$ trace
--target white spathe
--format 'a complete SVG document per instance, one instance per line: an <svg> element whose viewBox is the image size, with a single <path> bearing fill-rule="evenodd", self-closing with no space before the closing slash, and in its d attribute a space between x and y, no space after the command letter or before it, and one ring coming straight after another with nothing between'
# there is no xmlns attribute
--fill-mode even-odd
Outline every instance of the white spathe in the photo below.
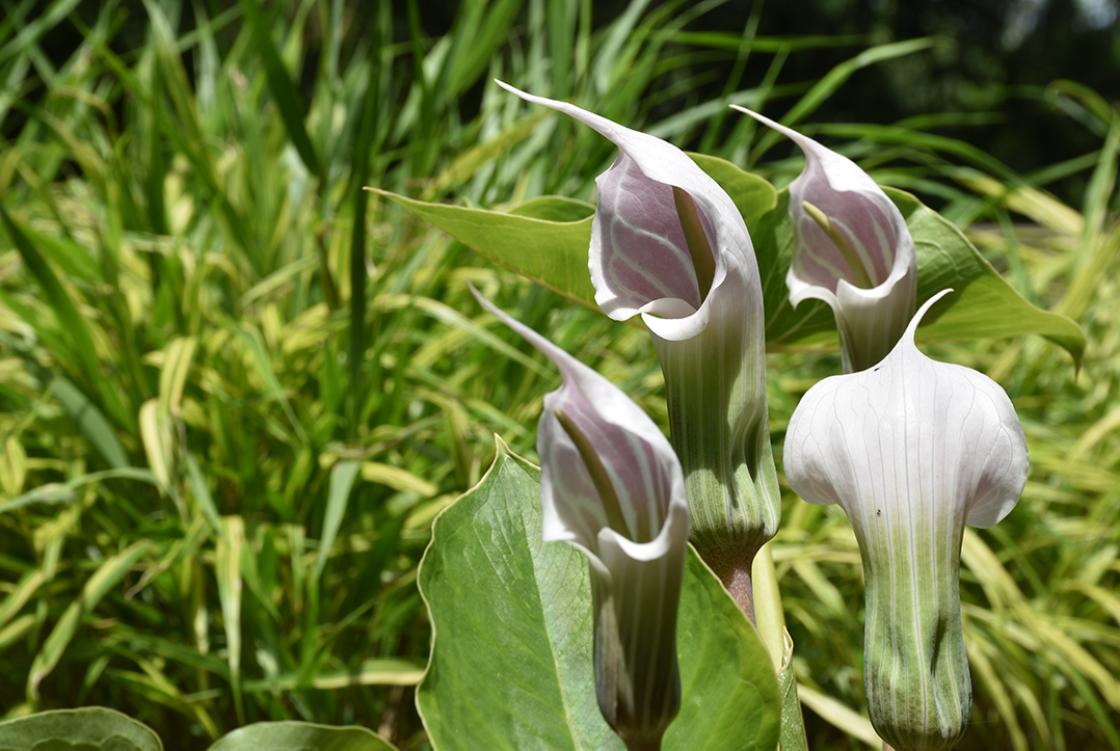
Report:
<svg viewBox="0 0 1120 751"><path fill-rule="evenodd" d="M648 416L617 387L536 332L504 313L471 287L480 304L547 356L562 373L563 385L545 396L537 443L542 470L543 539L570 543L582 551L589 560L593 594L596 686L600 708L606 720L624 740L645 742L659 739L680 708L680 688L676 646L676 623L689 531L688 508L681 465L667 439ZM603 498L582 452L558 414L587 441L597 463L607 475L613 498ZM612 513L614 503L622 513Z"/></svg>
<svg viewBox="0 0 1120 751"><path fill-rule="evenodd" d="M881 189L857 164L806 136L748 109L732 106L793 140L805 155L805 168L789 187L789 214L794 227L795 245L786 281L792 305L796 306L806 299L819 299L833 308L845 357L846 370L861 370L874 364L890 350L907 325L915 305L917 272L914 242L901 213ZM820 225L822 217L831 227L833 237ZM813 208L820 213L814 219Z"/></svg>
<svg viewBox="0 0 1120 751"><path fill-rule="evenodd" d="M808 502L841 505L850 519L860 550L865 580L865 686L872 723L883 739L901 751L940 751L954 747L967 726L971 702L971 687L959 600L960 551L964 524L988 527L1005 517L1016 504L1027 479L1028 457L1024 433L1007 393L989 377L965 367L933 360L918 351L913 336L922 317L947 290L926 301L895 346L879 364L864 371L826 378L809 389L791 416L785 443L784 464L791 487Z"/></svg>
<svg viewBox="0 0 1120 751"><path fill-rule="evenodd" d="M657 137L625 127L569 103L536 96L499 81L499 85L527 101L561 111L598 132L619 147L619 155L612 167L598 177L599 200L593 223L589 265L598 305L614 320L626 320L639 314L652 332L664 339L675 341L694 337L708 325L715 302L722 296L738 294L743 283L733 277L746 277L747 285L758 286L758 270L751 240L742 216L727 193L680 149ZM704 232L715 256L715 272L709 293L702 300L697 275L674 204L673 187L685 191L697 205ZM752 303L761 313L761 292Z"/></svg>

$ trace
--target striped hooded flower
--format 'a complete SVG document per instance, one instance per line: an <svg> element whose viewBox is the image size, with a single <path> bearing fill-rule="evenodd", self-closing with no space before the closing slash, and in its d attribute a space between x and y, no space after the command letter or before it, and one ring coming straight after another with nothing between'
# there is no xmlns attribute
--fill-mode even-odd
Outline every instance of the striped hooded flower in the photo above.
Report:
<svg viewBox="0 0 1120 751"><path fill-rule="evenodd" d="M583 552L589 561L593 604L595 677L601 714L630 749L655 749L680 707L680 683L676 647L676 624L689 524L683 474L673 448L651 419L617 387L525 325L509 317L475 292L480 303L554 362L564 377L561 387L545 396L537 443L542 469L543 539L568 542Z"/></svg>
<svg viewBox="0 0 1120 751"><path fill-rule="evenodd" d="M863 370L877 363L892 349L906 327L915 307L917 274L914 242L900 212L875 182L852 161L793 130L749 110L735 107L793 140L805 154L805 168L789 187L789 211L794 230L795 244L786 282L793 306L809 298L821 300L832 307L840 337L845 372Z"/></svg>
<svg viewBox="0 0 1120 751"><path fill-rule="evenodd" d="M785 442L784 465L792 488L807 501L820 504L837 503L846 511L860 546L865 581L865 683L871 719L878 733L898 751L952 748L964 732L971 704L971 685L963 638L959 596L960 551L964 524L989 528L1012 510L1026 482L1028 460L1024 434L1008 396L998 384L975 370L930 359L917 350L913 338L919 320L945 290L923 305L895 347L879 365L861 372L827 378L810 389L792 415Z"/></svg>
<svg viewBox="0 0 1120 751"><path fill-rule="evenodd" d="M598 197L589 252L589 267L598 305L610 318L622 321L639 315L652 336L665 378L672 441L686 474L693 541L711 564L719 570L721 561L737 559L748 568L755 550L778 530L780 503L767 423L762 295L753 245L742 217L728 194L681 150L658 138L625 127L567 103L537 97L500 84L523 99L561 111L603 135L618 147L620 153L611 167L597 178ZM733 571L720 570L725 580Z"/></svg>

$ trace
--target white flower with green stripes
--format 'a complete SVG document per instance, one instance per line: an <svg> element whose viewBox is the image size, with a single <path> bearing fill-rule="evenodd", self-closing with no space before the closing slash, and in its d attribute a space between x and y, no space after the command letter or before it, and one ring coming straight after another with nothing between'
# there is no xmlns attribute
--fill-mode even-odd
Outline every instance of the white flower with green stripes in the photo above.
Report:
<svg viewBox="0 0 1120 751"><path fill-rule="evenodd" d="M680 684L676 645L676 624L689 529L684 480L680 464L667 439L649 417L617 387L530 328L508 316L475 292L480 303L552 360L564 377L561 387L545 396L537 443L542 469L543 538L550 541L566 541L581 550L588 559L592 586L596 687L601 714L632 751L660 748L660 739L680 708Z"/></svg>
<svg viewBox="0 0 1120 751"><path fill-rule="evenodd" d="M960 551L964 524L988 528L1012 510L1027 480L1028 460L1024 434L1009 397L997 383L975 370L930 359L917 350L913 338L920 319L945 290L924 303L893 350L877 365L861 372L830 377L811 387L792 415L785 442L784 465L791 487L809 503L839 504L849 516L861 552L865 582L865 683L871 720L882 738L900 751L951 749L965 731L971 704L971 686L962 630L959 594Z"/></svg>
<svg viewBox="0 0 1120 751"><path fill-rule="evenodd" d="M794 231L794 250L786 280L791 303L795 306L806 299L819 299L832 307L839 331L845 372L863 370L880 361L891 350L906 327L914 309L917 278L916 257L912 236L899 210L867 174L852 161L793 130L745 108L735 107L793 140L805 155L805 168L789 187L789 211Z"/></svg>

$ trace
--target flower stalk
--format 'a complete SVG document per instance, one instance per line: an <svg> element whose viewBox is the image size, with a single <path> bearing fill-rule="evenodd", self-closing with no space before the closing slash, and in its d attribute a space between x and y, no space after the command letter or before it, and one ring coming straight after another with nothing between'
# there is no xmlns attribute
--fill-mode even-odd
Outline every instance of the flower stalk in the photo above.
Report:
<svg viewBox="0 0 1120 751"><path fill-rule="evenodd" d="M650 332L665 378L671 440L685 472L693 543L733 593L745 613L752 613L749 580L754 553L777 532L781 501L769 438L766 398L764 321L759 273L749 233L736 206L723 189L680 150L665 141L622 126L567 103L531 95L499 82L505 88L525 100L561 111L602 134L620 149L613 166L597 178L598 198L589 253L589 268L599 306L615 321L639 316Z"/></svg>

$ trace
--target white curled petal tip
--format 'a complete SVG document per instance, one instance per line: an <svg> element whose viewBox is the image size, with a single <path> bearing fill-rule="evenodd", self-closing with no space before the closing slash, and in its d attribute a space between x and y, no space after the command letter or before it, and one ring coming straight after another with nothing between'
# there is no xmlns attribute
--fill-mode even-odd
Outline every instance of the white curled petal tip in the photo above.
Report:
<svg viewBox="0 0 1120 751"><path fill-rule="evenodd" d="M599 545L601 550L605 545L614 548L617 555L621 555L637 563L645 563L673 555L681 555L687 546L689 530L687 502L678 503L674 502L670 505L666 519L657 536L651 540L644 542L638 542L610 528L605 528L599 531ZM682 485L676 495L683 501L684 489Z"/></svg>

